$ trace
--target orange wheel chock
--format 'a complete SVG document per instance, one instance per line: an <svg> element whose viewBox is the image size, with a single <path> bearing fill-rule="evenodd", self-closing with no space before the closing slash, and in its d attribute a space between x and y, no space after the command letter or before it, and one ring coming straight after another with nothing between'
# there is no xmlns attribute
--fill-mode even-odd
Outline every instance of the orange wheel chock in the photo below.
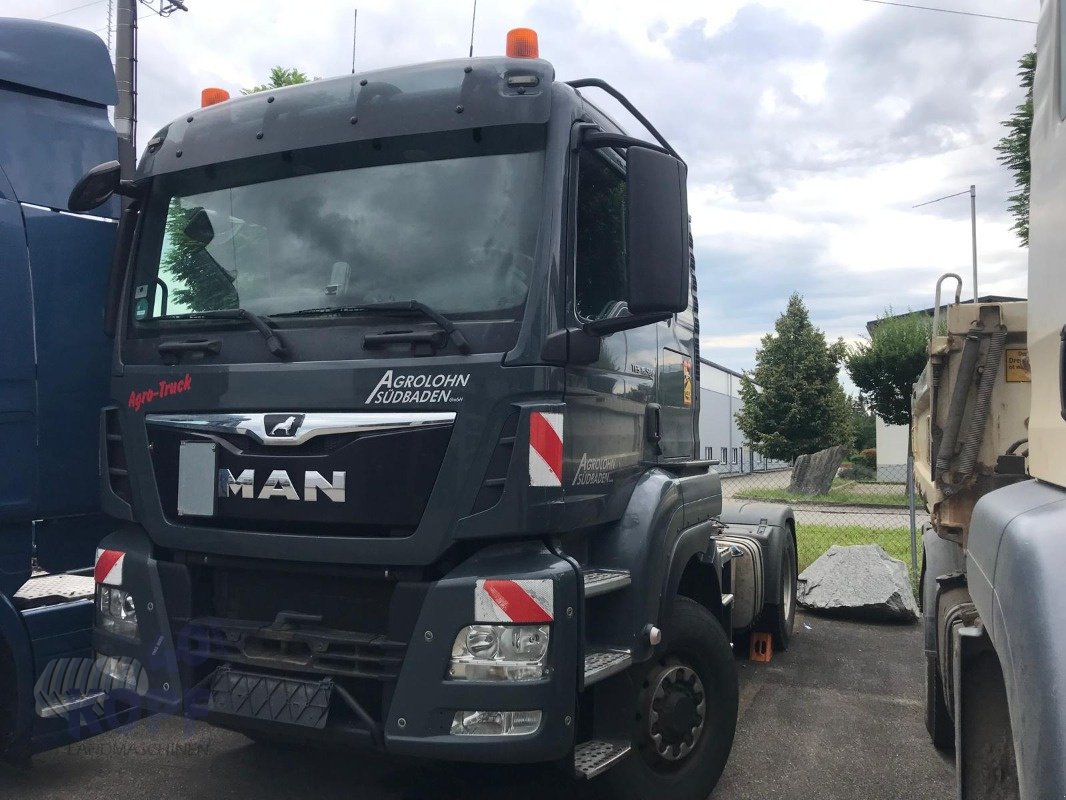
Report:
<svg viewBox="0 0 1066 800"><path fill-rule="evenodd" d="M754 633L751 637L749 659L754 662L766 663L771 661L773 654L772 636L768 633Z"/></svg>

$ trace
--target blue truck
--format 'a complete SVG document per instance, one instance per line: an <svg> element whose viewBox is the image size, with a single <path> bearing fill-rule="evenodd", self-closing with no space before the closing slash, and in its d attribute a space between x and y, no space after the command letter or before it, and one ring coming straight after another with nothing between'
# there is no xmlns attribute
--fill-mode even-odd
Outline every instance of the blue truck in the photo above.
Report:
<svg viewBox="0 0 1066 800"><path fill-rule="evenodd" d="M93 566L96 544L109 529L99 503L100 410L108 393L110 341L104 332L102 314L119 207L114 200L86 214L71 213L66 203L71 187L89 166L116 157L117 139L107 109L117 101L114 74L104 42L88 31L40 21L0 18L0 319L3 325L0 366L0 757L16 761L102 728L105 722L90 705L99 699L86 691L92 684Z"/></svg>

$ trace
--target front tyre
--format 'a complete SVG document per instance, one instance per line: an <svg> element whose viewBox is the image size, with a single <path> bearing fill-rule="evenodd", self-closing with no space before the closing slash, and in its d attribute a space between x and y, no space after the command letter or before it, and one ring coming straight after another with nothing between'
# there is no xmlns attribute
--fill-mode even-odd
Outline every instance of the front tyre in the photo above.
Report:
<svg viewBox="0 0 1066 800"><path fill-rule="evenodd" d="M676 598L663 625L662 641L651 660L635 668L634 684L638 692L635 721L630 733L633 750L627 758L604 775L603 781L609 786L609 797L625 800L705 800L719 780L731 750L738 713L738 693L736 668L730 642L717 620L701 605L685 597Z"/></svg>

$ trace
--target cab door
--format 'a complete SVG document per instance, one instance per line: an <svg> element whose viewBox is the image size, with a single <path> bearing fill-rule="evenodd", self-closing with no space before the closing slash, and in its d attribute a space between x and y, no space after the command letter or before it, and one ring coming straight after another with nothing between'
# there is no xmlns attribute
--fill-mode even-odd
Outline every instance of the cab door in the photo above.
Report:
<svg viewBox="0 0 1066 800"><path fill-rule="evenodd" d="M567 367L566 388L567 415L564 454L564 485L568 494L611 495L627 478L637 475L643 452L644 412L654 378L654 365L645 365L637 375L630 366L637 355L630 345L632 332L620 332L602 337L600 360L590 365L571 365ZM624 313L626 290L625 219L625 164L614 152L583 150L573 156L571 173L567 315L569 326L580 328L584 323Z"/></svg>

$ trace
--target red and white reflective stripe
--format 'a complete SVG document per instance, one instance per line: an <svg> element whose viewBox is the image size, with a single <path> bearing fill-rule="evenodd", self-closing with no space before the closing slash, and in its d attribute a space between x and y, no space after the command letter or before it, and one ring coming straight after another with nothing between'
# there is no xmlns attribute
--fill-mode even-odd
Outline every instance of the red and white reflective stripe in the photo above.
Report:
<svg viewBox="0 0 1066 800"><path fill-rule="evenodd" d="M95 583L116 586L122 586L124 558L125 560L125 553L121 551L98 549L96 553L95 572Z"/></svg>
<svg viewBox="0 0 1066 800"><path fill-rule="evenodd" d="M563 460L563 414L558 412L541 412L533 411L529 418L529 474L531 486L558 487L562 486Z"/></svg>
<svg viewBox="0 0 1066 800"><path fill-rule="evenodd" d="M553 621L553 588L551 579L508 580L504 579L477 580L475 592L475 620L479 623L515 623L528 624L547 623Z"/></svg>

